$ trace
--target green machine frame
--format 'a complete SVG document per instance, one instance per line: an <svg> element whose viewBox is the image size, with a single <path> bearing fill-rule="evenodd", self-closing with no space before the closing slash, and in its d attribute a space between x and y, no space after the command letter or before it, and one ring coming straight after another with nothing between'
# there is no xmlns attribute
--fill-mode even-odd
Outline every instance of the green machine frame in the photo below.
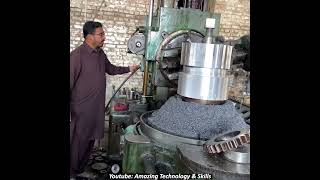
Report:
<svg viewBox="0 0 320 180"><path fill-rule="evenodd" d="M151 22L152 26L148 26L149 20L150 15L145 18L144 34L145 38L145 46L144 57L141 70L144 71L143 93L144 97L149 98L155 97L156 91L155 83L156 62L156 54L160 47L160 45L164 40L163 33L169 35L173 33L178 31L185 30L194 31L199 33L205 37L206 33L205 23L207 18L214 18L216 25L213 34L214 36L218 36L220 27L220 14L213 13L209 12L204 12L198 9L184 8L179 9L171 8L160 7L158 11L158 15L153 17Z"/></svg>

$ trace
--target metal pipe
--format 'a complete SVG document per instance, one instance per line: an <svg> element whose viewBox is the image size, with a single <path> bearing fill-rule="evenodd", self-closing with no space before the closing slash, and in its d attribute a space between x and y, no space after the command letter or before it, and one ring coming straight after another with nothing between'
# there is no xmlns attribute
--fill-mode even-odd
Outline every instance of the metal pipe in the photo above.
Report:
<svg viewBox="0 0 320 180"><path fill-rule="evenodd" d="M137 69L128 76L121 84L112 96L108 102L105 108L105 112L109 111L108 110L108 107L110 104L112 100L124 84L131 76L132 78L132 75L136 73L138 69L139 69L140 69L140 65L139 68L137 68Z"/></svg>
<svg viewBox="0 0 320 180"><path fill-rule="evenodd" d="M163 0L158 0L157 3L157 7L156 14L157 12L156 16L159 16L159 12L162 6L161 7L162 1Z"/></svg>
<svg viewBox="0 0 320 180"><path fill-rule="evenodd" d="M205 43L210 44L214 43L214 39L213 34L214 29L212 28L208 28L207 31L207 35L204 40Z"/></svg>
<svg viewBox="0 0 320 180"><path fill-rule="evenodd" d="M147 51L149 44L151 36L151 32L152 22L153 12L154 0L150 0L149 12L148 23L148 33L146 41L146 51ZM148 76L148 72L149 70L148 65L148 61L149 60L145 59L144 67L143 88L143 95L146 96L147 96L147 90Z"/></svg>
<svg viewBox="0 0 320 180"><path fill-rule="evenodd" d="M149 28L151 28L152 24L153 11L154 1L155 0L150 0L149 12L148 23Z"/></svg>
<svg viewBox="0 0 320 180"><path fill-rule="evenodd" d="M148 66L148 62L146 59L144 67L143 83L143 96L147 96L147 91L148 77L148 70L149 70Z"/></svg>
<svg viewBox="0 0 320 180"><path fill-rule="evenodd" d="M203 7L202 11L204 12L208 11L208 0L204 0L203 3Z"/></svg>
<svg viewBox="0 0 320 180"><path fill-rule="evenodd" d="M192 0L188 0L188 3L187 8L192 8Z"/></svg>

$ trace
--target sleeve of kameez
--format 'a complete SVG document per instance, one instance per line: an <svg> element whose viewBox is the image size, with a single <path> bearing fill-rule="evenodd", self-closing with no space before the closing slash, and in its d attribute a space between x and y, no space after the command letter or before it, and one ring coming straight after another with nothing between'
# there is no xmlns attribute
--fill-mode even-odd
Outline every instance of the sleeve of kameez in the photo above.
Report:
<svg viewBox="0 0 320 180"><path fill-rule="evenodd" d="M71 92L75 85L77 79L78 79L81 69L80 54L77 52L73 53L71 53L70 56L70 92Z"/></svg>
<svg viewBox="0 0 320 180"><path fill-rule="evenodd" d="M106 55L105 56L105 72L110 75L114 75L127 73L131 71L130 70L129 67L126 67L116 66L112 64L111 64Z"/></svg>

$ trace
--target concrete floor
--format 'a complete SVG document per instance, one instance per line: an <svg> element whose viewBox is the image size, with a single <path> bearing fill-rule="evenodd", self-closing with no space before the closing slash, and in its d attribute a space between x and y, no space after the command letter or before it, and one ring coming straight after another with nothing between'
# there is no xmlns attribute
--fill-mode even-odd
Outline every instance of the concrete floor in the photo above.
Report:
<svg viewBox="0 0 320 180"><path fill-rule="evenodd" d="M111 173L111 167L115 162L109 160L105 157L108 145L108 136L109 124L108 117L106 117L105 126L105 131L104 138L99 141L96 141L94 147L94 149L92 153L89 161L85 171L81 176L76 179L83 180L90 180L88 179L97 180L102 180L109 179L109 177L108 173ZM91 168L92 165L96 163L104 163L108 165L106 169L104 169L108 172L105 174L101 173L98 171ZM97 160L95 159L99 159L99 161Z"/></svg>

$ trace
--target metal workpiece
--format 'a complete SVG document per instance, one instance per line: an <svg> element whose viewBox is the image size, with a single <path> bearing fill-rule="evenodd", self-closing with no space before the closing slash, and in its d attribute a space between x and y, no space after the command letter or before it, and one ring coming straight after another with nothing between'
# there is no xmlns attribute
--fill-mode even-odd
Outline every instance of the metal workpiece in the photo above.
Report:
<svg viewBox="0 0 320 180"><path fill-rule="evenodd" d="M178 89L177 92L181 96L194 99L209 101L225 101L228 97L227 90L228 92L228 85L229 77L225 75L228 73L224 70L218 69L194 68L188 67L184 67L183 71L179 73Z"/></svg>
<svg viewBox="0 0 320 180"><path fill-rule="evenodd" d="M244 144L244 145L237 148L233 150L227 151L222 153L224 158L230 161L237 163L242 163L246 164L250 163L250 144Z"/></svg>
<svg viewBox="0 0 320 180"><path fill-rule="evenodd" d="M181 55L181 59L180 64L186 66L198 67L205 68L226 69L230 69L231 65L231 58L233 47L233 46L221 44L211 44L201 43L183 42L182 45Z"/></svg>
<svg viewBox="0 0 320 180"><path fill-rule="evenodd" d="M205 151L210 154L218 153L233 150L245 144L250 143L250 130L246 131L233 131L220 136L209 140L203 145L204 152Z"/></svg>
<svg viewBox="0 0 320 180"><path fill-rule="evenodd" d="M186 102L197 103L197 104L210 105L223 105L225 102L225 100L219 100L221 101L217 100L213 101L198 99L189 98L185 97L181 97L182 100Z"/></svg>
<svg viewBox="0 0 320 180"><path fill-rule="evenodd" d="M245 164L235 163L227 160L219 154L210 155L204 152L201 146L197 146L184 144L178 144L177 149L180 169L185 173L210 174L212 175L211 179L220 180L250 180L250 164Z"/></svg>
<svg viewBox="0 0 320 180"><path fill-rule="evenodd" d="M229 78L227 72L230 69L231 65L232 46L221 44L193 43L189 42L182 43L181 60L180 64L183 65L183 70L179 73L178 88L177 93L182 96L188 98L197 100L212 101L224 101L228 99L228 90Z"/></svg>

